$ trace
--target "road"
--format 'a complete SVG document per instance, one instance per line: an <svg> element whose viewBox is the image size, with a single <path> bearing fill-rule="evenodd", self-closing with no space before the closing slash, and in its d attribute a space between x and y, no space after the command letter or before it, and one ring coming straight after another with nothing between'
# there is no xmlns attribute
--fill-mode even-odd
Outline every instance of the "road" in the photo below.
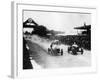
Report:
<svg viewBox="0 0 100 80"><path fill-rule="evenodd" d="M76 55L78 56L72 55L67 53L67 51L63 53L65 54L62 56L52 56L48 54L47 50L51 43L51 42L45 39L43 39L37 36L33 36L32 39L27 41L28 43L29 48L32 54L33 61L32 59L31 61L34 68L35 69L50 68L60 68L73 67L77 67L90 66L91 64L91 52L86 50L84 50L84 54L82 55Z"/></svg>

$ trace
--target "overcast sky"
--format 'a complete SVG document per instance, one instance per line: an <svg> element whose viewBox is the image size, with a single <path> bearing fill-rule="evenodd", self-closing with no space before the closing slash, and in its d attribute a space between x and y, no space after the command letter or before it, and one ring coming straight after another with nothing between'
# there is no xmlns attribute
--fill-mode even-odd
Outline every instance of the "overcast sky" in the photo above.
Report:
<svg viewBox="0 0 100 80"><path fill-rule="evenodd" d="M37 23L40 25L44 25L45 26L49 29L52 30L53 29L54 30L61 31L65 32L66 35L68 35L71 34L69 35L77 34L77 30L73 29L74 27L83 26L84 25L84 21L87 25L91 24L91 14L84 14L80 13L82 14L78 13L66 13L52 12L45 12L41 11L43 12L37 11L24 11L24 15L23 18L25 22L28 18L31 18Z"/></svg>

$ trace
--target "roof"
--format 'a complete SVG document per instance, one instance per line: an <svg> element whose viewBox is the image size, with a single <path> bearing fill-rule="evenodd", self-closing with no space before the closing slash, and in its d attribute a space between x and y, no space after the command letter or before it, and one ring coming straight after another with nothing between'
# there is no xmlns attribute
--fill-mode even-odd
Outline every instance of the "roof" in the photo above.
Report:
<svg viewBox="0 0 100 80"><path fill-rule="evenodd" d="M76 27L73 29L78 29L89 30L91 29L91 25L88 25L84 24L84 26Z"/></svg>
<svg viewBox="0 0 100 80"><path fill-rule="evenodd" d="M38 26L38 25L32 18L28 18L24 23L23 21L23 27L26 28L32 28L36 26Z"/></svg>

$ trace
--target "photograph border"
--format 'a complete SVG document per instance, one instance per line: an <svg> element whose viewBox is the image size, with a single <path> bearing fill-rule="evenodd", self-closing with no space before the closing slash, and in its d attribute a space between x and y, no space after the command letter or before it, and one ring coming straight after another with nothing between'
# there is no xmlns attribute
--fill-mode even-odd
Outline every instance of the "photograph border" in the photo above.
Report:
<svg viewBox="0 0 100 80"><path fill-rule="evenodd" d="M58 10L60 11L68 9L67 11L70 12L70 11L73 12L78 11L80 13L86 12L90 14L92 14L92 24L90 24L96 26L96 8L82 7L65 6L53 5L48 5L34 4L20 3L16 2L12 2L12 7L11 5L12 9L12 21L11 19L12 25L12 50L11 59L12 57L11 64L11 76L15 78L20 77L26 77L39 76L52 75L58 75L62 74L67 75L65 74L80 73L95 72L96 72L96 68L97 70L96 65L97 65L96 62L96 54L92 55L92 60L93 64L92 67L88 67L88 68L86 67L78 69L80 68L77 68L59 69L60 70L56 69L54 69L50 70L52 69L48 70L50 69L40 70L23 70L22 65L22 59L23 61L22 57L23 53L21 49L22 49L22 40L21 38L23 34L22 28L23 28L22 20L23 16L22 18L23 14L23 10L29 9L34 10L39 10L37 9L44 10L42 9L49 11L53 9L54 12L56 8ZM95 30L95 27L90 27L93 29L90 31L93 31L92 34L94 36L90 36L92 37L92 41L90 42L92 42L91 46L92 44L91 48L92 47L91 53L95 52L93 45L95 45L94 42L94 41L93 37L95 36L94 33L95 31L92 30ZM19 24L21 28L20 30L19 28ZM49 9L47 8L48 6L49 8ZM83 69L82 71L80 70Z"/></svg>

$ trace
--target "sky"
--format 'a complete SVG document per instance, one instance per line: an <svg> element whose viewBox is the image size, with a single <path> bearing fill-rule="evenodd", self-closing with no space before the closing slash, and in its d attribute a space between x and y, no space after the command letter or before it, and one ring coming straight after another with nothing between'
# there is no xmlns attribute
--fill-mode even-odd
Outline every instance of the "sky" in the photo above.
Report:
<svg viewBox="0 0 100 80"><path fill-rule="evenodd" d="M83 26L84 24L84 22L88 25L92 24L91 23L91 14L77 13L73 13L67 12L65 13L61 12L63 13L59 12L53 12L39 11L24 11L23 20L24 21L25 21L29 18L31 18L37 23L40 25L42 25L46 26L47 29L59 31L66 32L63 34L68 35L72 35L77 34L77 30L73 29L74 27Z"/></svg>

